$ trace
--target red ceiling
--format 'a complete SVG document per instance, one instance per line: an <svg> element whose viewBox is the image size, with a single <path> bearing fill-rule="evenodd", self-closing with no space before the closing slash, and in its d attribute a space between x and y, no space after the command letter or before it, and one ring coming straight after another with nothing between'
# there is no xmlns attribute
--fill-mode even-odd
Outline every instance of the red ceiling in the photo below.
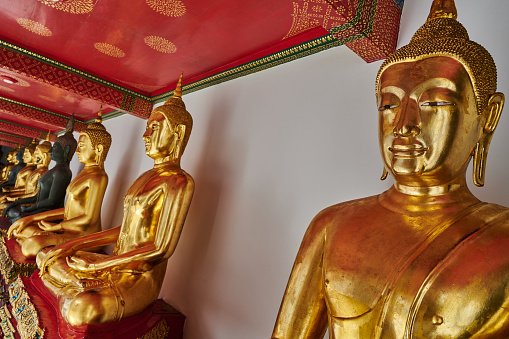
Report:
<svg viewBox="0 0 509 339"><path fill-rule="evenodd" d="M73 112L81 123L93 119L102 104L106 118L125 113L147 118L153 103L163 100L171 94L180 72L184 72L184 93L264 69L344 43L368 62L382 58L395 47L403 0L261 0L255 1L217 0L65 0L58 2L47 0L0 0L0 75L5 75L18 80L15 84L0 83L0 143L8 142L1 133L15 137L29 137L49 130L54 133L63 129L67 117Z"/></svg>

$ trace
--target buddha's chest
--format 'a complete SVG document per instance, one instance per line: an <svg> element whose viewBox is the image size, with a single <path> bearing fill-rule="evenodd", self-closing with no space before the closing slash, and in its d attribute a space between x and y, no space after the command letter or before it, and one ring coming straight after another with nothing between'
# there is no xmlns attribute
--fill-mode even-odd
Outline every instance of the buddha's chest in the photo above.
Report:
<svg viewBox="0 0 509 339"><path fill-rule="evenodd" d="M484 327L501 326L495 319L506 302L506 287L509 280L509 237L493 228L482 232L482 225L471 225L472 220L455 222L435 220L438 226L450 226L443 231L423 232L426 221L413 220L413 228L402 227L397 217L382 218L364 225L357 223L357 227L340 226L326 235L323 262L323 281L333 337L370 338L458 338L469 337Z"/></svg>

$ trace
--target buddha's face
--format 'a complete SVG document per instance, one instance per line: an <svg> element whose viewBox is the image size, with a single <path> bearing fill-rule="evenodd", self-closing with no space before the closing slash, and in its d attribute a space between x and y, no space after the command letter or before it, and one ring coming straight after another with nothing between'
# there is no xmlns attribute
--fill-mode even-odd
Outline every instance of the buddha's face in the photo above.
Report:
<svg viewBox="0 0 509 339"><path fill-rule="evenodd" d="M147 127L142 139L145 141L146 154L155 160L167 157L174 152L175 146L178 138L175 135L174 129L165 118L164 115L158 112L153 112L147 122Z"/></svg>
<svg viewBox="0 0 509 339"><path fill-rule="evenodd" d="M88 135L84 134L80 134L79 140L78 141L78 145L75 153L78 155L78 159L81 163L88 164L95 164L96 162L96 157L97 155L95 150Z"/></svg>
<svg viewBox="0 0 509 339"><path fill-rule="evenodd" d="M14 153L9 152L6 157L6 161L9 162L9 163L14 161L13 154Z"/></svg>
<svg viewBox="0 0 509 339"><path fill-rule="evenodd" d="M37 146L34 152L34 163L38 164L42 162L43 158L43 154L38 146Z"/></svg>
<svg viewBox="0 0 509 339"><path fill-rule="evenodd" d="M51 160L55 161L57 163L62 163L66 161L66 155L64 149L60 143L59 142L55 142L49 152L51 155Z"/></svg>
<svg viewBox="0 0 509 339"><path fill-rule="evenodd" d="M433 186L447 184L465 172L471 154L480 136L482 116L477 114L476 102L470 78L461 64L450 57L432 57L418 61L395 64L387 68L381 76L379 99L379 138L382 154L386 167L398 183L411 186Z"/></svg>
<svg viewBox="0 0 509 339"><path fill-rule="evenodd" d="M25 148L23 155L23 161L28 164L28 163L32 163L33 156L29 149L27 148Z"/></svg>

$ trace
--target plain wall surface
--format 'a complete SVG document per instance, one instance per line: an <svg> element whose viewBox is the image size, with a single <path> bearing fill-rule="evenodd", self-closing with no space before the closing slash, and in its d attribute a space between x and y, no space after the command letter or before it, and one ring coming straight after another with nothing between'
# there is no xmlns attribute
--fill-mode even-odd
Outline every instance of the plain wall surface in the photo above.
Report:
<svg viewBox="0 0 509 339"><path fill-rule="evenodd" d="M321 209L336 203L380 193L390 187L392 180L380 181L382 166L377 137L377 110L374 91L374 81L381 62L368 64L343 45L258 73L185 95L183 99L194 119L194 126L190 141L182 160L182 168L192 175L196 184L195 194L177 249L169 261L165 281L160 296L187 316L185 339L258 339L270 337L287 281L302 237L310 221ZM102 212L103 228L120 226L122 214L122 199L129 186L140 174L153 166L153 162L144 152L142 137L146 121L126 115L103 122L114 139L105 166L110 177ZM509 3L505 0L457 0L458 19L467 29L472 39L491 51L498 68L498 91L509 93L509 63L508 59ZM472 189L480 199L509 206L508 182L509 160L509 119L505 111L489 151L485 187ZM406 0L404 7L399 42L399 46L406 44L428 15L431 1ZM72 167L75 174L80 167L75 156Z"/></svg>

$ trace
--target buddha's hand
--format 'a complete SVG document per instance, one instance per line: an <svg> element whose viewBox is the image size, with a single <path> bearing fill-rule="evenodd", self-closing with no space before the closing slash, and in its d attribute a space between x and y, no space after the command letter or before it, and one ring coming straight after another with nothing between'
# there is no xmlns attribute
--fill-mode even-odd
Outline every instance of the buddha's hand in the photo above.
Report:
<svg viewBox="0 0 509 339"><path fill-rule="evenodd" d="M46 272L48 267L59 257L59 255L62 251L62 249L58 248L53 248L47 252L43 259L38 266L39 266L39 276L42 277L45 273Z"/></svg>
<svg viewBox="0 0 509 339"><path fill-rule="evenodd" d="M44 231L49 232L53 232L60 231L63 229L59 223L53 223L45 221L40 221L38 225L39 228Z"/></svg>
<svg viewBox="0 0 509 339"><path fill-rule="evenodd" d="M95 264L84 258L76 257L77 256L72 256L66 258L68 266L72 269L73 269L77 271L88 272L94 272L96 271Z"/></svg>
<svg viewBox="0 0 509 339"><path fill-rule="evenodd" d="M41 261L39 265L39 270L40 270L39 274L42 278L48 267L52 265L54 262L60 258L68 256L73 254L74 252L73 246L75 246L75 239L62 243L56 246L49 250Z"/></svg>
<svg viewBox="0 0 509 339"><path fill-rule="evenodd" d="M11 239L13 235L18 238L20 232L28 225L32 222L32 218L30 217L26 217L18 220L11 225L7 233L7 239Z"/></svg>

